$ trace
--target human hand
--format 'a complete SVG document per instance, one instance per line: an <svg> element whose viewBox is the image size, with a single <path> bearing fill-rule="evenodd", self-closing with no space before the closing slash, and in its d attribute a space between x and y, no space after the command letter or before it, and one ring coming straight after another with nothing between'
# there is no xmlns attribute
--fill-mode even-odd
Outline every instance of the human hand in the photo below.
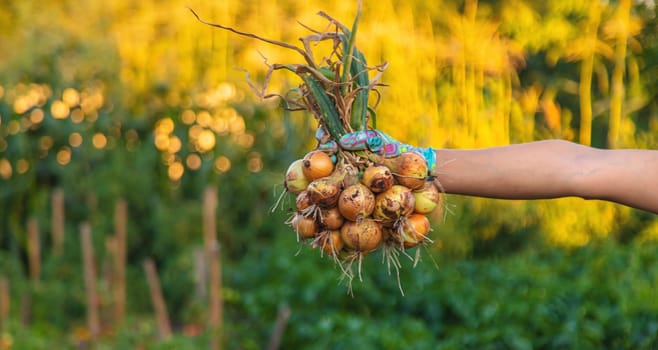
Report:
<svg viewBox="0 0 658 350"><path fill-rule="evenodd" d="M436 167L436 153L434 149L430 147L426 148L416 147L406 144L400 142L384 132L377 130L367 130L350 133L343 135L337 143L331 140L321 126L316 133L316 138L320 144L319 148L331 152L337 151L338 147L350 151L359 151L368 150L378 155L388 158L392 158L400 155L406 152L412 151L420 154L427 161L429 174L434 174Z"/></svg>

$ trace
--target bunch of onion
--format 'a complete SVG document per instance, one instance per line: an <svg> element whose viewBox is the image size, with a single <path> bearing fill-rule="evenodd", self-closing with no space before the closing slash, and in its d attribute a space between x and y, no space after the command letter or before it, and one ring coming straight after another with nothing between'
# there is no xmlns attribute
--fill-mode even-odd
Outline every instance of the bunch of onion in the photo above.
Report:
<svg viewBox="0 0 658 350"><path fill-rule="evenodd" d="M378 162L372 160L350 164L344 153L335 165L330 155L320 150L313 150L291 164L286 174L285 188L296 195L294 213L289 221L300 242L319 249L322 254L330 257L339 264L344 274L350 281L355 275L351 266L357 262L359 278L361 275L361 260L368 254L381 248L388 267L394 267L399 278L400 263L398 258L401 253L407 255L406 250L431 241L428 236L431 230L428 215L435 213L440 206L440 191L431 179L427 179L427 165L423 157L416 153L409 152L393 159L382 159Z"/></svg>

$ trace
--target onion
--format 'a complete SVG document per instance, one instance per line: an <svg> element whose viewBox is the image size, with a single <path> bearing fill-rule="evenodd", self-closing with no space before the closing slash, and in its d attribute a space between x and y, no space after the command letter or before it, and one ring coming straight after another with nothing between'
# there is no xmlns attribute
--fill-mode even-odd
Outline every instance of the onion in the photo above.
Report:
<svg viewBox="0 0 658 350"><path fill-rule="evenodd" d="M428 165L424 158L419 153L411 151L394 158L390 167L398 183L413 190L421 188L424 183L428 173Z"/></svg>
<svg viewBox="0 0 658 350"><path fill-rule="evenodd" d="M308 208L313 204L310 197L308 193L308 191L304 190L297 195L296 200L296 207L298 212L301 212Z"/></svg>
<svg viewBox="0 0 658 350"><path fill-rule="evenodd" d="M318 230L318 226L315 220L311 217L305 217L304 215L297 213L293 218L290 223L294 230L303 238L312 238L317 234Z"/></svg>
<svg viewBox="0 0 658 350"><path fill-rule="evenodd" d="M390 189L376 196L375 201L375 207L373 213L373 217L376 219L381 220L384 225L390 225L402 217L408 216L413 212L415 205L415 199L411 190L406 187L399 185L393 185Z"/></svg>
<svg viewBox="0 0 658 350"><path fill-rule="evenodd" d="M393 185L394 181L393 175L388 167L384 165L376 165L368 167L364 170L362 181L361 182L366 186L374 193L379 193L383 192L387 190Z"/></svg>
<svg viewBox="0 0 658 350"><path fill-rule="evenodd" d="M341 190L341 184L342 178L339 182L336 177L324 177L312 181L308 186L307 189L311 202L323 208L329 208L335 206L338 200Z"/></svg>
<svg viewBox="0 0 658 350"><path fill-rule="evenodd" d="M332 230L330 231L326 231L321 233L318 238L319 238L315 243L324 253L330 256L337 256L342 249L344 245L341 235L339 230Z"/></svg>
<svg viewBox="0 0 658 350"><path fill-rule="evenodd" d="M309 181L306 177L303 172L303 159L298 159L293 162L289 167L286 173L285 181L284 185L287 190L296 194L301 192L307 188Z"/></svg>
<svg viewBox="0 0 658 350"><path fill-rule="evenodd" d="M327 154L322 151L318 150L314 150L306 154L303 159L303 163L302 170L305 177L311 181L324 177L331 175L334 169L334 165L330 158Z"/></svg>
<svg viewBox="0 0 658 350"><path fill-rule="evenodd" d="M430 224L429 220L425 215L419 214L413 214L404 220L394 236L405 248L411 248L423 242L430 230Z"/></svg>
<svg viewBox="0 0 658 350"><path fill-rule="evenodd" d="M338 208L341 214L348 220L355 221L362 219L370 215L374 209L375 201L375 195L364 185L360 183L347 187L341 194L338 201Z"/></svg>
<svg viewBox="0 0 658 350"><path fill-rule="evenodd" d="M425 214L432 212L440 203L440 194L439 190L436 186L432 181L426 181L422 188L413 192L415 199L415 208L414 210L416 213Z"/></svg>
<svg viewBox="0 0 658 350"><path fill-rule="evenodd" d="M322 226L328 230L336 230L340 228L344 223L344 219L339 210L338 207L332 207L334 208L322 209L320 211L320 222L321 226Z"/></svg>
<svg viewBox="0 0 658 350"><path fill-rule="evenodd" d="M368 252L377 248L382 240L382 230L380 224L375 221L370 219L366 219L358 222L347 221L342 227L340 233L341 233L341 237L345 245L351 249L360 252Z"/></svg>

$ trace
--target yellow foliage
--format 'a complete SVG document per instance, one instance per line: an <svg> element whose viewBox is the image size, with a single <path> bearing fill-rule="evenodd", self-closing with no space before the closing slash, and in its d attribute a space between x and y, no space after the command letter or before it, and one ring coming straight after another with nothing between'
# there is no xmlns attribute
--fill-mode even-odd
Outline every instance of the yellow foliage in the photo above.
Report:
<svg viewBox="0 0 658 350"><path fill-rule="evenodd" d="M573 111L563 109L547 82L520 87L517 72L524 65L527 52L544 47L549 64L565 58L577 61L592 53L606 59L612 56L611 38L637 35L644 24L631 15L625 22L614 16L613 5L600 3L605 9L591 10L592 2L556 1L545 4L548 14L540 13L532 2L519 0L501 2L499 10L477 8L477 1L468 2L474 15L463 14L456 3L442 0L436 2L379 0L375 2L365 1L356 44L368 59L370 66L388 61L390 65L383 77L384 87L378 87L382 100L376 110L378 127L403 141L421 146L470 148L529 141L539 137L575 138L571 125ZM301 46L298 38L311 33L297 21L311 28L327 30L327 21L316 14L321 10L350 26L356 11L356 1L232 0L110 1L88 0L69 7L71 1L44 2L20 1L15 6L18 19L12 19L7 10L0 7L0 70L9 62L8 51L27 41L33 46L55 47L62 38L46 35L53 28L63 29L85 42L103 47L119 57L119 74L128 97L137 99L157 86L167 87L163 103L188 108L192 103L208 110L199 114L189 111L182 116L159 116L155 147L175 154L181 141L170 136L174 118L188 124L200 124L194 138L198 152L209 150L216 142L210 130L221 135L228 134L246 149L251 148L255 140L245 130L250 121L225 106L227 102L256 97L245 80L246 71L257 88L263 86L268 63L294 63L302 61L298 53L201 24L185 9L189 5L204 19L265 37ZM620 216L628 215L628 210L608 203L588 202L578 199L564 199L533 206L524 202L510 203L503 212L520 218L529 208L540 210L546 235L554 244L579 246L613 231ZM620 121L619 140L625 146L641 145L656 146L658 123L655 117L649 120L650 130L638 137L634 122L627 117ZM568 13L602 16L604 39L584 32L569 17ZM268 92L281 93L300 83L294 75L276 71L267 87ZM81 99L82 103L92 95L79 88L54 106L53 114L67 119L74 100ZM169 157L169 170L171 178L180 178L184 172L183 160ZM596 59L597 83L608 91L606 68ZM273 133L283 134L282 117L273 112L269 126ZM75 63L63 61L57 68L70 73L69 80L75 81ZM226 157L219 157L214 165L220 172L228 171L232 165ZM71 149L63 147L57 159L63 164L69 161ZM253 153L250 169L256 171L262 167L258 153ZM0 176L11 176L13 168L0 161ZM2 19L29 24L12 30ZM27 110L25 99L17 98L15 104L17 111ZM105 147L106 140L103 134L94 137L94 145ZM329 51L319 45L313 48L317 58ZM490 231L481 233L487 237L495 234L496 223L492 222ZM643 233L643 237L658 237L653 228ZM104 64L105 58L95 56L96 64ZM640 76L630 65L631 78ZM197 159L189 158L185 164L197 164ZM479 200L477 205L488 205L491 201ZM313 130L309 130L308 137L311 146Z"/></svg>
<svg viewBox="0 0 658 350"><path fill-rule="evenodd" d="M637 238L638 242L642 243L649 242L654 242L658 241L658 221L655 221L651 223L639 233Z"/></svg>
<svg viewBox="0 0 658 350"><path fill-rule="evenodd" d="M628 217L630 210L608 202L598 201L589 201L578 198L566 198L557 200L539 202L538 207L542 215L543 225L547 239L554 244L570 247L579 247L588 243L592 240L606 237L616 232L620 224Z"/></svg>

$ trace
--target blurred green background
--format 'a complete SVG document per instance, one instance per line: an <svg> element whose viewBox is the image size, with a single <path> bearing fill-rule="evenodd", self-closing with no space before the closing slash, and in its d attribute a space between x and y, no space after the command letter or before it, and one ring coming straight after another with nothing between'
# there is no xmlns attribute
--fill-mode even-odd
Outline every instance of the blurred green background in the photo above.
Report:
<svg viewBox="0 0 658 350"><path fill-rule="evenodd" d="M209 314L208 266L204 261L203 193L208 187L217 191L215 230L221 258L222 346L229 349L262 349L273 342L277 318L290 311L279 347L286 349L490 349L575 348L657 349L658 345L658 223L654 215L609 203L571 198L547 201L503 201L446 195L444 215L432 217L434 244L422 247L420 265L404 259L400 277L405 296L377 253L364 259L363 281L354 281L353 297L339 280L340 270L318 252L298 245L295 235L285 223L293 206L292 197L284 197L283 209L271 211L282 190L282 177L288 165L314 147L315 120L301 112L284 112L276 100L260 101L245 80L247 72L255 86L263 86L268 63L293 63L302 60L295 53L203 25L185 7L192 7L205 19L291 43L310 32L297 22L323 31L329 27L316 11L322 10L348 25L356 13L356 1L283 0L53 1L0 1L0 349L94 348L105 349L204 349L219 332L206 325ZM389 61L377 111L379 128L404 141L422 146L472 148L558 137L602 148L658 148L658 41L657 12L654 1L425 1L365 0L357 44L372 65ZM88 326L80 224L89 222L94 249L101 330L95 338ZM117 203L127 204L126 311L123 321L113 316L116 259ZM148 257L155 262L173 331L171 338L160 335L142 265ZM293 75L276 72L267 86L268 92L283 92L301 83ZM56 238L58 209L64 208L64 240ZM63 207L55 204L58 192L63 195Z"/></svg>

